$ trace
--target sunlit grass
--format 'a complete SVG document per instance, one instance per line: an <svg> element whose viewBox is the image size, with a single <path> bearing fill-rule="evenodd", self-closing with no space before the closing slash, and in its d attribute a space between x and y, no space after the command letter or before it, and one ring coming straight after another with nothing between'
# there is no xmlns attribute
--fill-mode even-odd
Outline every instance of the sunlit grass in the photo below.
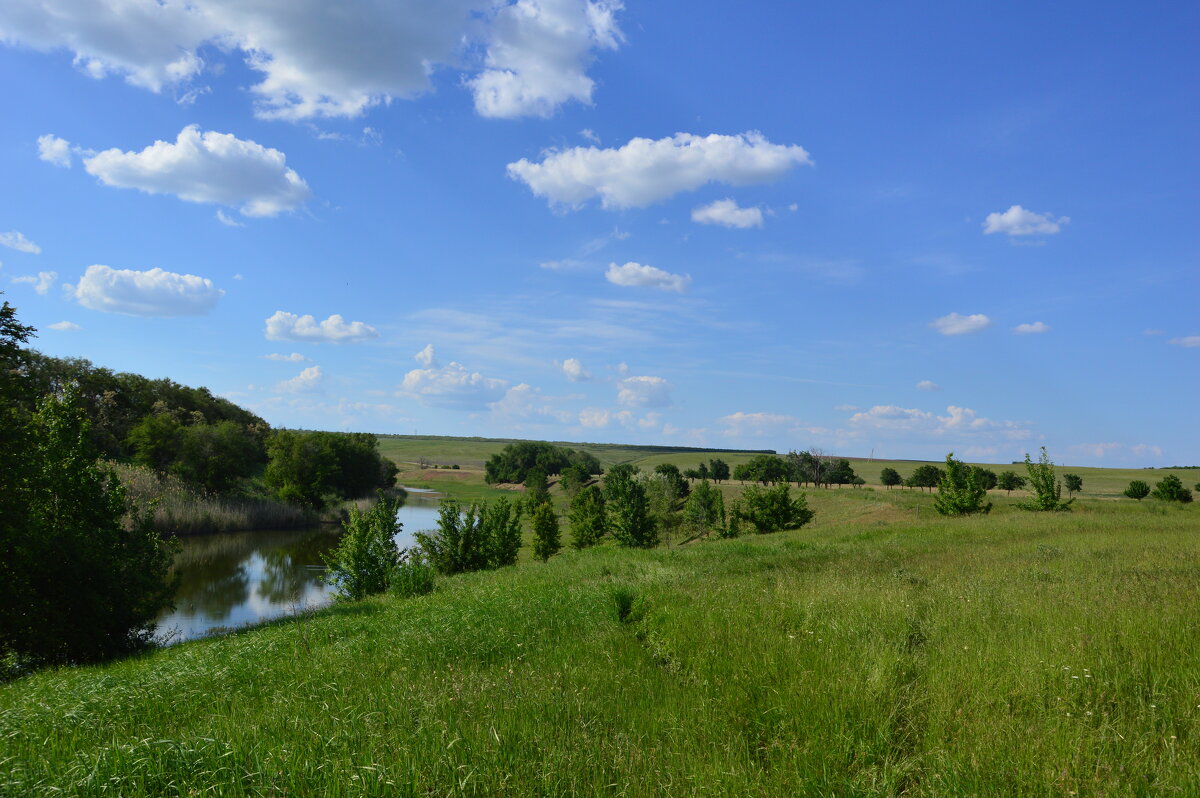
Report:
<svg viewBox="0 0 1200 798"><path fill-rule="evenodd" d="M0 794L238 795L649 794L696 795L1131 795L1200 793L1200 632L1194 613L1200 584L1200 511L1088 502L1070 514L1033 514L1002 508L990 517L945 520L877 491L809 492L818 520L803 530L643 552L604 546L510 569L443 580L434 594L413 599L379 598L102 667L41 673L0 688Z"/></svg>

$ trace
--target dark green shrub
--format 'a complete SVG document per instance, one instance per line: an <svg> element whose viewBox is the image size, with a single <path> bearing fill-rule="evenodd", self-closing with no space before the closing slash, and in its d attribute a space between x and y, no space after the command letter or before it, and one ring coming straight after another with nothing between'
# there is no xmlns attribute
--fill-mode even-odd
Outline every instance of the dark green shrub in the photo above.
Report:
<svg viewBox="0 0 1200 798"><path fill-rule="evenodd" d="M533 533L533 550L535 557L545 562L561 549L559 521L551 503L547 502L538 506L533 512L531 522Z"/></svg>
<svg viewBox="0 0 1200 798"><path fill-rule="evenodd" d="M893 486L901 485L903 480L898 471L890 467L886 467L881 470L880 478L881 484L889 488Z"/></svg>
<svg viewBox="0 0 1200 798"><path fill-rule="evenodd" d="M1123 493L1124 496L1140 501L1150 494L1151 488L1146 482L1139 480L1135 480L1130 482L1128 486Z"/></svg>
<svg viewBox="0 0 1200 798"><path fill-rule="evenodd" d="M789 497L790 487L785 484L768 488L753 486L747 487L738 501L734 503L733 513L738 521L744 521L752 526L757 533L761 534L802 527L812 519L813 513L807 506L805 496L801 495L794 500Z"/></svg>
<svg viewBox="0 0 1200 798"><path fill-rule="evenodd" d="M1185 488L1181 480L1175 474L1169 474L1156 484L1151 494L1154 498L1165 501L1177 501L1183 503L1188 503L1192 501L1191 491Z"/></svg>
<svg viewBox="0 0 1200 798"><path fill-rule="evenodd" d="M590 485L581 489L572 500L568 516L573 547L580 549L598 544L607 532L607 522L605 504L601 490L596 485Z"/></svg>

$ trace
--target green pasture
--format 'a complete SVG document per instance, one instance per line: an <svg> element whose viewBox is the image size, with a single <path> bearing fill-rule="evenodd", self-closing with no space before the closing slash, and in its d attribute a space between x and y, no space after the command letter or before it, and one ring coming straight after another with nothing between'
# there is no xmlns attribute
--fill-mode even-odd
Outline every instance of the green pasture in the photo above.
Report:
<svg viewBox="0 0 1200 798"><path fill-rule="evenodd" d="M1200 507L1082 499L1071 513L1035 514L1017 510L1004 498L990 517L936 518L919 492L844 489L807 492L817 515L810 527L790 532L635 552L606 545L508 569L444 579L432 595L408 600L383 597L103 666L45 671L0 687L0 795L686 795L1191 795L1200 793L1200 632L1195 617L1200 578Z"/></svg>

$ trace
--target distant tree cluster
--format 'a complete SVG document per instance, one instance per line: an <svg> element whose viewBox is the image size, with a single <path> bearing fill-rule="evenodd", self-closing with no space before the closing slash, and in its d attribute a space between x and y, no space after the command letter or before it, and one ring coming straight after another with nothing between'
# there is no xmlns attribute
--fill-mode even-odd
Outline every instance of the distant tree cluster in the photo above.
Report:
<svg viewBox="0 0 1200 798"><path fill-rule="evenodd" d="M333 501L360 497L379 489L392 488L395 484L397 469L394 463L380 455L376 436L364 433L308 432L276 429L269 437L266 446L268 461L263 479L276 498L320 510Z"/></svg>
<svg viewBox="0 0 1200 798"><path fill-rule="evenodd" d="M582 475L590 476L602 473L601 464L595 456L588 452L569 449L544 442L522 441L507 445L501 452L492 456L485 464L485 481L489 484L506 483L523 484L531 470L538 469L547 477L557 475L569 467L575 466Z"/></svg>
<svg viewBox="0 0 1200 798"><path fill-rule="evenodd" d="M711 480L719 484L731 478L731 471L729 465L721 459L717 458L701 463L695 468L687 469L682 472L683 476L691 480Z"/></svg>

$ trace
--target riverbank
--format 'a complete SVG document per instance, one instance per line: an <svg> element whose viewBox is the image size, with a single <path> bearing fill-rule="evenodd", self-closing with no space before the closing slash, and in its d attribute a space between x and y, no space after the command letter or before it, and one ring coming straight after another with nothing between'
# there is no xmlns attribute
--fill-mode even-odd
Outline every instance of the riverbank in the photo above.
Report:
<svg viewBox="0 0 1200 798"><path fill-rule="evenodd" d="M415 599L375 598L105 666L40 672L0 689L0 794L298 794L714 794L1190 794L1200 790L1200 632L1193 619L1200 579L1200 529L1194 509L1081 500L1069 514L1025 514L1003 503L992 516L966 519L916 518L907 504L926 497L869 491L809 492L817 519L803 530L644 552L605 546L503 570L444 579L433 594Z"/></svg>

